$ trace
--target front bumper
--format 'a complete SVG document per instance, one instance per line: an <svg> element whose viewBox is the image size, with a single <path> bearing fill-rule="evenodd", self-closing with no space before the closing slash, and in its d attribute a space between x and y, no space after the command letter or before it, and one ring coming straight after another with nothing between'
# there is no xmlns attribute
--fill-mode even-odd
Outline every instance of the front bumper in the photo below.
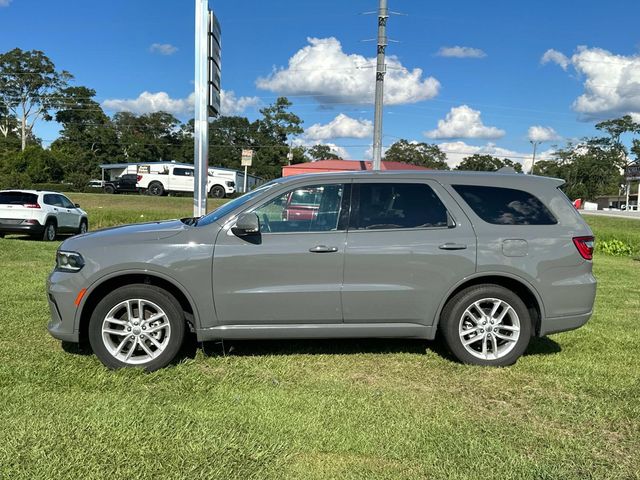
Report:
<svg viewBox="0 0 640 480"><path fill-rule="evenodd" d="M75 343L79 342L79 332L75 325L75 318L76 308L74 302L77 293L76 289L68 288L65 286L65 282L52 282L52 278L59 276L70 275L58 272L53 272L47 282L47 294L51 317L46 328L54 338L64 341Z"/></svg>
<svg viewBox="0 0 640 480"><path fill-rule="evenodd" d="M576 315L559 317L547 318L541 321L539 337L541 337L545 335L567 331L576 329L586 324L592 315L592 310L587 313Z"/></svg>

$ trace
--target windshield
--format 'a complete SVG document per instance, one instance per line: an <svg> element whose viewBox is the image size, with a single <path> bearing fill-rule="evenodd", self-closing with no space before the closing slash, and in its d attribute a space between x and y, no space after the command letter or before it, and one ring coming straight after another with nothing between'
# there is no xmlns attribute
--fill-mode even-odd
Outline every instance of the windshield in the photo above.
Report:
<svg viewBox="0 0 640 480"><path fill-rule="evenodd" d="M257 196L263 193L278 184L275 182L269 182L256 189L249 192L225 204L198 220L197 226L205 226L215 222L232 211L250 201Z"/></svg>

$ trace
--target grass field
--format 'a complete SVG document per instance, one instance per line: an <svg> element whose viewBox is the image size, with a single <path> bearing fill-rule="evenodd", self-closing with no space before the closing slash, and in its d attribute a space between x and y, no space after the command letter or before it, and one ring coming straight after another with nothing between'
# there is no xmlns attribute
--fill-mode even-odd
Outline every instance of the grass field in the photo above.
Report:
<svg viewBox="0 0 640 480"><path fill-rule="evenodd" d="M595 315L584 328L532 342L527 355L511 368L487 369L461 365L451 360L435 342L394 340L227 342L225 356L217 343L186 351L186 359L176 366L149 375L137 370L106 371L93 355L66 352L44 330L48 317L44 288L57 245L11 238L0 240L0 327L0 479L106 478L338 479L482 479L640 479L640 261L597 255L594 268L600 282ZM85 195L76 194L71 197L89 210L93 227L121 222L190 215L191 201L186 199ZM615 219L590 219L599 237L613 232L640 237L640 221L630 225Z"/></svg>

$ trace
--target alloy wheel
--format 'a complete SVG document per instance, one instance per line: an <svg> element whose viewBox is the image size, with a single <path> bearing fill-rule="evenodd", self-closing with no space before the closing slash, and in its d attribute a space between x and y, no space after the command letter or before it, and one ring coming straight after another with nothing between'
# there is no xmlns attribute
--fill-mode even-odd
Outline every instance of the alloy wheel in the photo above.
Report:
<svg viewBox="0 0 640 480"><path fill-rule="evenodd" d="M103 320L101 330L103 343L109 353L116 359L128 365L141 365L149 362L158 357L168 347L171 336L171 325L165 312L156 304L148 300L136 298L120 302L109 311Z"/></svg>
<svg viewBox="0 0 640 480"><path fill-rule="evenodd" d="M494 360L502 358L509 354L516 345L520 336L520 320L514 308L506 301L496 298L485 298L474 302L466 308L459 321L458 332L460 340L465 350L475 357L484 360Z"/></svg>

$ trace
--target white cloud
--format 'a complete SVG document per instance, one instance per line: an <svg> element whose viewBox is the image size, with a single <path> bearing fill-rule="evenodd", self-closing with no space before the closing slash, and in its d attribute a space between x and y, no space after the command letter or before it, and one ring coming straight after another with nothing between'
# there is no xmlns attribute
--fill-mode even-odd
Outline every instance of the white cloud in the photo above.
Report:
<svg viewBox="0 0 640 480"><path fill-rule="evenodd" d="M138 114L143 114L162 111L170 113L177 116L183 116L193 112L194 98L193 92L189 97L182 99L173 99L165 92L159 92L153 93L145 91L134 99L108 99L103 102L103 107L108 110L120 112L126 111Z"/></svg>
<svg viewBox="0 0 640 480"><path fill-rule="evenodd" d="M552 127L547 127L539 125L534 125L536 126L531 126L528 130L528 138L530 141L543 142L554 141L562 139Z"/></svg>
<svg viewBox="0 0 640 480"><path fill-rule="evenodd" d="M174 54L178 51L178 47L170 44L153 43L149 49L151 53L156 53L167 56Z"/></svg>
<svg viewBox="0 0 640 480"><path fill-rule="evenodd" d="M493 139L503 137L506 132L496 127L485 126L481 119L481 112L473 109L466 105L462 105L458 107L453 107L443 120L438 120L438 128L434 130L423 132L427 138L436 139L467 138L478 138Z"/></svg>
<svg viewBox="0 0 640 480"><path fill-rule="evenodd" d="M341 43L334 37L321 39L317 38L307 38L309 44L298 51L289 59L288 67L275 70L269 76L259 78L256 82L258 88L272 91L285 95L312 95L321 103L351 102L356 103L373 103L375 87L374 83L376 59L354 54L348 54L343 51ZM396 56L387 56L387 73L385 79L385 103L389 105L413 103L432 98L438 94L440 83L433 77L423 78L423 71L419 68L410 70L403 66Z"/></svg>
<svg viewBox="0 0 640 480"><path fill-rule="evenodd" d="M451 168L455 168L465 158L477 154L485 154L492 155L499 158L507 158L515 162L522 164L524 172L529 172L531 166L532 156L532 152L519 152L500 147L491 142L481 146L470 145L462 141L451 142L438 144L441 150L447 154L447 162ZM536 161L550 158L553 151L552 149L541 152L537 152Z"/></svg>
<svg viewBox="0 0 640 480"><path fill-rule="evenodd" d="M460 46L453 46L451 47L441 47L436 55L443 57L466 58L483 58L487 56L487 55L483 50L476 48Z"/></svg>
<svg viewBox="0 0 640 480"><path fill-rule="evenodd" d="M108 99L104 101L102 105L105 109L118 112L132 112L138 114L144 114L162 111L170 113L178 117L193 115L195 96L192 92L188 97L175 99L170 97L166 92L158 92L154 93L145 91L134 99ZM243 112L247 108L258 105L259 101L258 97L236 97L234 91L227 91L223 90L221 93L221 115L236 115Z"/></svg>
<svg viewBox="0 0 640 480"><path fill-rule="evenodd" d="M640 55L619 55L600 48L590 48L580 45L570 59L561 54L568 61L567 65L572 65L584 83L584 93L575 100L572 106L574 110L580 114L582 120L591 121L629 114L636 117L640 115ZM566 70L562 63L556 62L562 67Z"/></svg>
<svg viewBox="0 0 640 480"><path fill-rule="evenodd" d="M0 7L8 7L12 0L0 0Z"/></svg>
<svg viewBox="0 0 640 480"><path fill-rule="evenodd" d="M221 95L221 115L225 115L227 116L240 114L248 108L257 106L260 102L259 98L254 96L252 97L236 97L234 91L228 91L222 90Z"/></svg>
<svg viewBox="0 0 640 480"><path fill-rule="evenodd" d="M559 65L562 69L566 71L570 63L570 59L562 53L558 51L553 49L548 49L543 55L540 61L541 64L546 64L550 62Z"/></svg>
<svg viewBox="0 0 640 480"><path fill-rule="evenodd" d="M305 132L306 137L312 140L325 140L335 138L364 138L371 137L373 133L373 124L370 120L362 119L354 119L342 113L335 117L332 121L326 124L315 124L309 127Z"/></svg>

